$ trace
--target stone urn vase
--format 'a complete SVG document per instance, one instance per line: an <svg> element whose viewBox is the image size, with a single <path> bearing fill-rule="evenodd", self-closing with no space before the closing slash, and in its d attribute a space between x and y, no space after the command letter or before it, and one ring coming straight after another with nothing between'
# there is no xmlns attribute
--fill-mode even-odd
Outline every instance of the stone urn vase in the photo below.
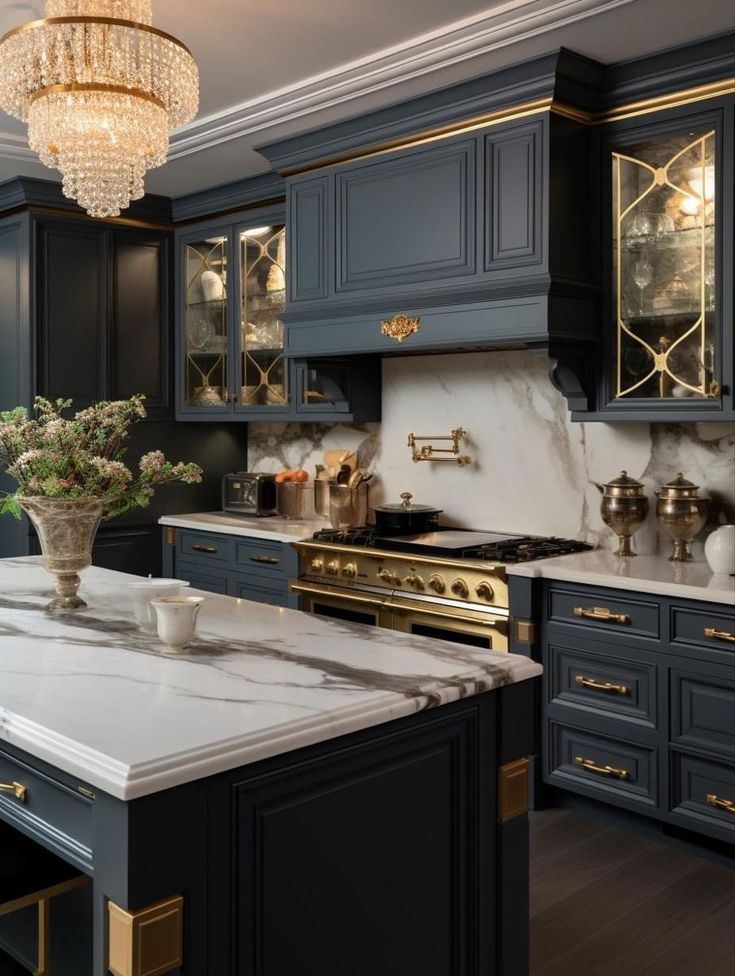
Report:
<svg viewBox="0 0 735 976"><path fill-rule="evenodd" d="M33 523L40 541L44 566L55 578L56 598L46 606L48 610L70 611L86 607L85 601L79 597L77 592L81 582L79 573L92 563L92 545L104 511L104 503L98 498L84 498L68 500L41 496L18 497L18 502Z"/></svg>

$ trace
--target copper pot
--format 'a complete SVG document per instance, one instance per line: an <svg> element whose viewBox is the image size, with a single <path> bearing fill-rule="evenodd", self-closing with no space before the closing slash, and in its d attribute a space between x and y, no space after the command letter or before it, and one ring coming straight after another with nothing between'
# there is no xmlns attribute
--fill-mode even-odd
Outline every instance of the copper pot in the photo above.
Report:
<svg viewBox="0 0 735 976"><path fill-rule="evenodd" d="M686 479L680 471L676 478L664 485L654 493L658 496L656 511L657 519L662 528L674 541L673 550L670 561L687 561L692 559L689 544L702 529L706 521L709 504L708 499L698 497L699 487Z"/></svg>
<svg viewBox="0 0 735 976"><path fill-rule="evenodd" d="M628 476L627 472L622 470L619 477L603 485L595 484L603 496L601 504L601 515L603 520L619 538L619 546L614 555L619 556L635 556L631 546L631 537L645 521L649 510L649 502L644 492L644 487L642 483Z"/></svg>

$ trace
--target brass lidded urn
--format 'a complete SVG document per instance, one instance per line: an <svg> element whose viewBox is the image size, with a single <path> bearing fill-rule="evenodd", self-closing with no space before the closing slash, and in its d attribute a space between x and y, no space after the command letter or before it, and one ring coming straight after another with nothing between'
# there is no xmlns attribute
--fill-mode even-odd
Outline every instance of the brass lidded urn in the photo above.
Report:
<svg viewBox="0 0 735 976"><path fill-rule="evenodd" d="M644 522L649 510L649 502L642 483L628 476L627 472L622 470L619 477L603 485L595 484L603 496L601 504L601 515L604 522L619 538L619 548L614 553L618 556L636 556L631 547L631 537Z"/></svg>
<svg viewBox="0 0 735 976"><path fill-rule="evenodd" d="M704 527L708 511L708 500L697 496L700 487L685 479L680 471L676 477L655 492L658 498L656 510L657 519L662 528L674 541L673 554L668 558L672 561L685 561L693 559L688 545Z"/></svg>

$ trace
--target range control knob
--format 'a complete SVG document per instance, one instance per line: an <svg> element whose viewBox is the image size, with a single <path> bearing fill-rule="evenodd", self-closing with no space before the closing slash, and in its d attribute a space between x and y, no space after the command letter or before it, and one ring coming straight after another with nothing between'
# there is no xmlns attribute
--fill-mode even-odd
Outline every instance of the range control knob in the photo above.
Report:
<svg viewBox="0 0 735 976"><path fill-rule="evenodd" d="M380 568L377 573L378 578L383 582L395 587L401 586L403 581L397 576L387 569L383 568Z"/></svg>
<svg viewBox="0 0 735 976"><path fill-rule="evenodd" d="M422 591L425 589L424 581L421 576L414 574L404 577L404 583L413 587L417 590Z"/></svg>
<svg viewBox="0 0 735 976"><path fill-rule="evenodd" d="M457 578L452 582L451 590L455 595L464 599L468 598L469 594L469 588L467 582L461 578Z"/></svg>
<svg viewBox="0 0 735 976"><path fill-rule="evenodd" d="M348 579L354 579L357 575L357 566L354 562L350 562L345 565L342 570L342 576Z"/></svg>
<svg viewBox="0 0 735 976"><path fill-rule="evenodd" d="M486 581L481 581L475 588L475 593L477 597L488 601L492 600L494 593L493 587Z"/></svg>
<svg viewBox="0 0 735 976"><path fill-rule="evenodd" d="M319 573L323 572L324 566L324 560L320 557L316 557L311 560L310 565L310 570L315 573Z"/></svg>
<svg viewBox="0 0 735 976"><path fill-rule="evenodd" d="M437 593L442 595L446 589L446 583L443 577L438 574L433 574L429 580L429 587Z"/></svg>
<svg viewBox="0 0 735 976"><path fill-rule="evenodd" d="M336 576L339 571L339 564L338 560L332 560L327 563L326 567L326 571L328 575Z"/></svg>

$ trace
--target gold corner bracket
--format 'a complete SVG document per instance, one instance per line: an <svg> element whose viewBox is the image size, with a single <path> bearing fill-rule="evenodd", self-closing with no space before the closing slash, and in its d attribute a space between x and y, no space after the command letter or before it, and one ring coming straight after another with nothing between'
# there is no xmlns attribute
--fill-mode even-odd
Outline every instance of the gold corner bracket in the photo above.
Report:
<svg viewBox="0 0 735 976"><path fill-rule="evenodd" d="M408 445L412 451L412 460L416 463L423 461L443 462L456 463L460 468L471 464L472 460L469 456L461 454L461 442L467 438L467 431L463 428L459 427L452 430L449 435L424 436L413 433L408 434ZM432 444L417 445L419 441L451 441L451 447L436 447Z"/></svg>
<svg viewBox="0 0 735 976"><path fill-rule="evenodd" d="M522 758L500 766L498 772L498 820L502 823L526 814L528 810L529 764L528 758Z"/></svg>
<svg viewBox="0 0 735 976"><path fill-rule="evenodd" d="M130 912L109 901L108 906L109 937L108 968L111 976L164 976L183 966L183 914L184 900L181 895L176 895L138 911Z"/></svg>

